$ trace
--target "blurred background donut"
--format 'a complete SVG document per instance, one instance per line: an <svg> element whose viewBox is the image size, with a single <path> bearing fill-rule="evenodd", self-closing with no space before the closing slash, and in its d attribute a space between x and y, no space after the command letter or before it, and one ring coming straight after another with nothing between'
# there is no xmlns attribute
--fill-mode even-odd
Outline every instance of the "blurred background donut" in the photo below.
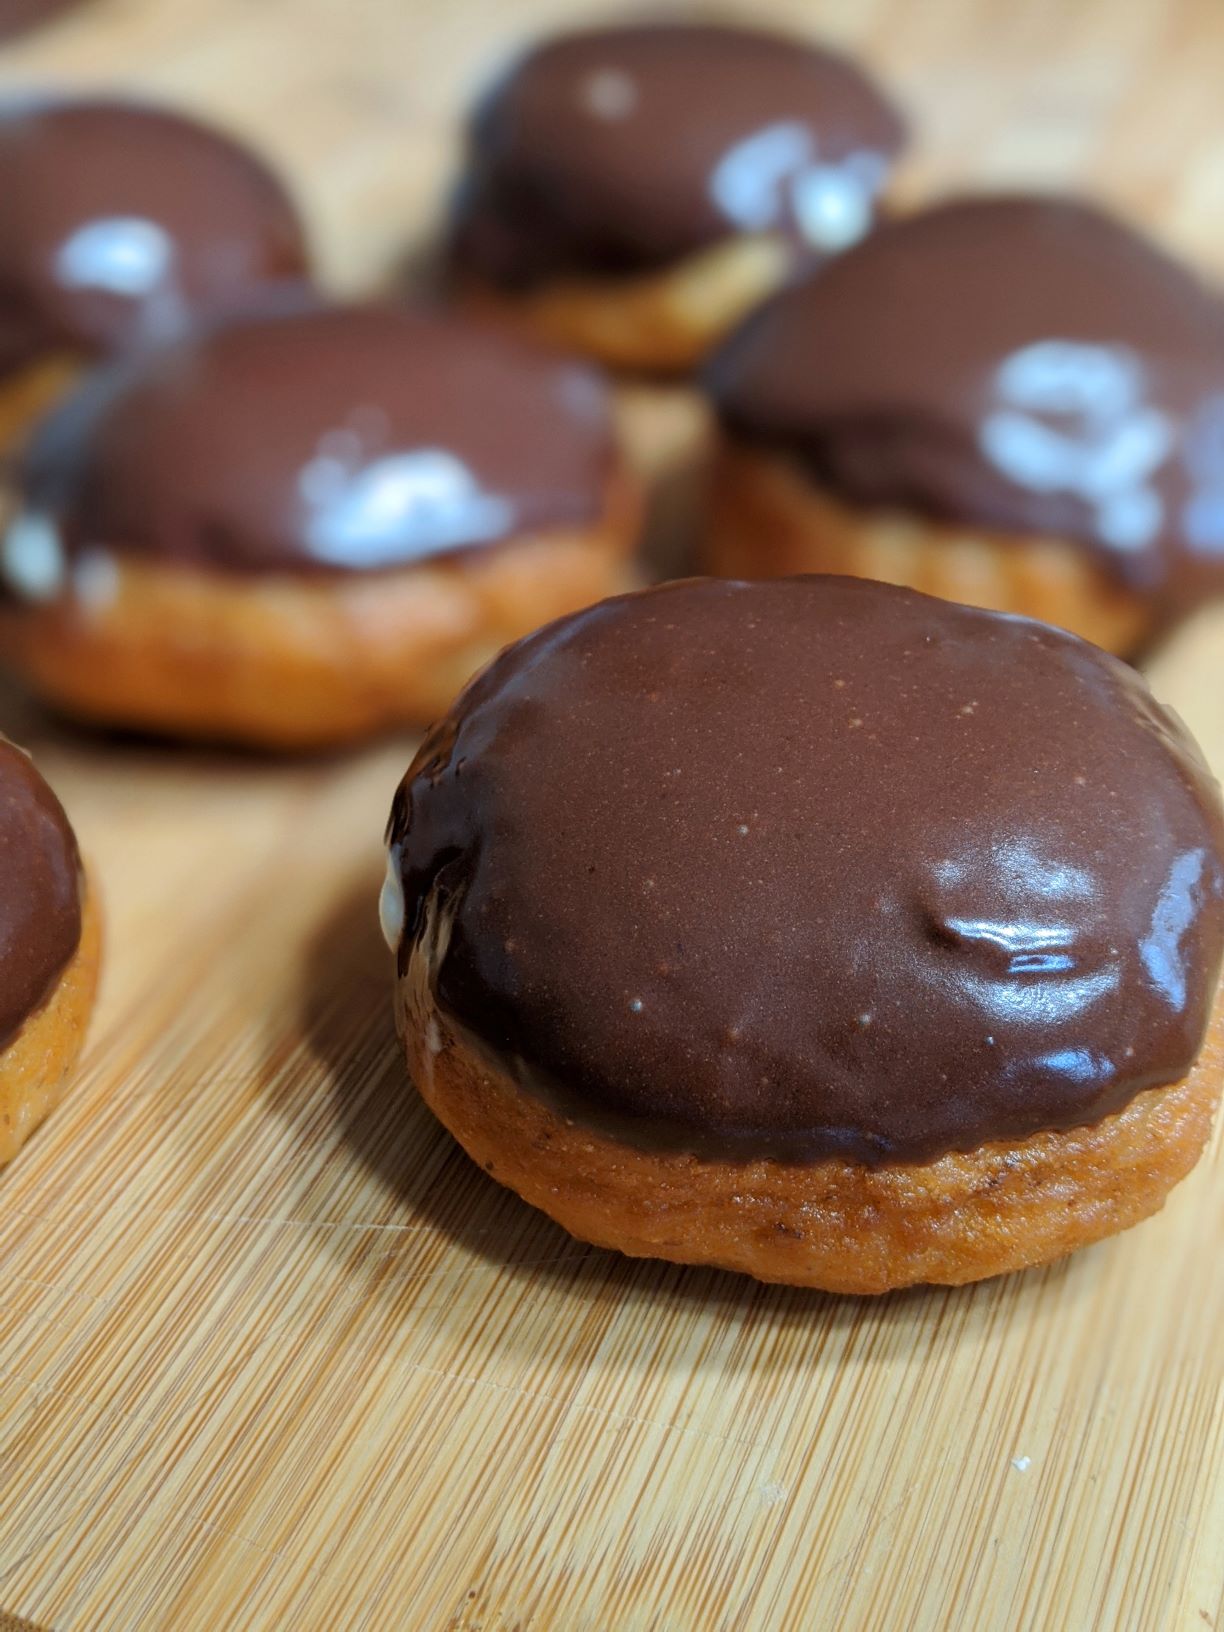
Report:
<svg viewBox="0 0 1224 1632"><path fill-rule="evenodd" d="M309 278L309 257L300 220L284 187L260 159L222 133L170 109L99 99L33 98L0 104L0 445L17 440L39 410L55 399L89 362L165 339L196 321L259 299L268 288Z"/></svg>
<svg viewBox="0 0 1224 1632"><path fill-rule="evenodd" d="M344 307L292 300L284 311L212 325L112 364L80 388L35 434L16 473L0 563L8 603L0 608L0 646L13 667L47 700L93 721L202 738L298 749L351 740L384 728L428 722L480 664L534 625L624 587L637 535L637 488L618 449L607 389L597 370L475 321L409 307Z"/></svg>
<svg viewBox="0 0 1224 1632"><path fill-rule="evenodd" d="M483 293L538 331L621 368L659 374L689 368L742 315L804 266L838 252L869 231L906 131L899 111L852 61L798 38L726 25L660 25L586 30L544 41L503 73L472 115L451 226L450 263L462 291Z"/></svg>
<svg viewBox="0 0 1224 1632"><path fill-rule="evenodd" d="M1085 202L1051 196L1003 196L946 202L891 224L748 321L712 362L707 376L723 433L709 496L702 559L709 570L733 577L833 571L901 583L952 599L1047 619L1124 654L1224 587L1224 300L1190 271L1119 221Z"/></svg>

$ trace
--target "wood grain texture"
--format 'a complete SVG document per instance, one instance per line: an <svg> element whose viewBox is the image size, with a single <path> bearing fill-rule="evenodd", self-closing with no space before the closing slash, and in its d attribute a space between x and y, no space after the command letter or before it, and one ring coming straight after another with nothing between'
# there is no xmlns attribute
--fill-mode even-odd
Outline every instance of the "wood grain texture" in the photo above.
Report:
<svg viewBox="0 0 1224 1632"><path fill-rule="evenodd" d="M279 765L74 737L0 698L0 725L32 746L71 810L103 886L110 937L102 1000L80 1081L0 1185L0 1606L55 1632L390 1628L418 1632L855 1632L859 1628L1177 1632L1224 1627L1224 1190L1220 1144L1151 1224L1051 1269L972 1288L856 1303L620 1258L576 1244L476 1172L409 1093L391 1035L387 964L374 922L381 826L410 745L391 743L352 758ZM124 83L210 110L259 141L296 179L336 287L356 289L381 276L431 214L452 150L452 116L476 77L514 37L582 9L564 0L100 0L0 57L3 83ZM921 131L904 189L914 199L962 182L1084 181L1152 224L1208 268L1224 274L1224 8L1215 0L797 0L757 8L860 48L898 87ZM1224 767L1223 617L1210 613L1156 658L1152 672Z"/></svg>

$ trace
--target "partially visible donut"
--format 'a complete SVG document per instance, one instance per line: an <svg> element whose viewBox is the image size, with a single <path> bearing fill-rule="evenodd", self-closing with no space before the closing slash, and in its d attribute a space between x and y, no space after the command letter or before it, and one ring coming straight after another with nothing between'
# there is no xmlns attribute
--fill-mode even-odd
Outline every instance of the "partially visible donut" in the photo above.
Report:
<svg viewBox="0 0 1224 1632"><path fill-rule="evenodd" d="M310 281L310 258L303 225L286 188L261 159L227 134L182 113L112 98L8 95L0 111L0 448L19 443L23 432L92 362L164 339L200 321L257 304L274 290Z"/></svg>
<svg viewBox="0 0 1224 1632"><path fill-rule="evenodd" d="M9 1161L57 1102L81 1048L95 993L100 949L99 911L81 864L75 837L64 811L26 753L0 737L0 1163Z"/></svg>
<svg viewBox="0 0 1224 1632"><path fill-rule="evenodd" d="M748 320L712 359L705 377L720 427L701 555L703 569L733 578L833 572L880 579L957 601L1049 620L1117 653L1130 654L1198 601L1224 593L1224 301L1188 267L1098 206L1070 197L1016 195L952 199L891 222Z"/></svg>

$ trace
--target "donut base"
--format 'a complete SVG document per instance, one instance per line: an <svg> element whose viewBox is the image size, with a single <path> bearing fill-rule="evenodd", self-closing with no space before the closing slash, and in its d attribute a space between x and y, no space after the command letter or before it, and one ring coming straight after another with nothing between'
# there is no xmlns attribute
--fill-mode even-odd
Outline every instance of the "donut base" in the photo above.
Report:
<svg viewBox="0 0 1224 1632"><path fill-rule="evenodd" d="M0 380L0 455L9 455L18 450L34 426L80 379L84 369L81 359L69 353L51 355L28 364Z"/></svg>
<svg viewBox="0 0 1224 1632"><path fill-rule="evenodd" d="M547 621L630 586L626 561L636 539L639 501L635 483L618 474L599 523L587 530L515 537L468 555L395 570L326 577L301 574L235 575L115 554L113 580L102 603L71 592L45 604L25 604L0 610L0 653L38 696L66 712L93 722L189 738L286 750L320 749L398 726L420 725L445 711L464 682L505 645Z"/></svg>
<svg viewBox="0 0 1224 1632"><path fill-rule="evenodd" d="M469 300L486 314L504 317L548 343L587 355L616 370L661 375L689 373L744 316L786 282L795 264L795 251L780 237L761 235L726 240L659 271L619 277L561 278L512 296L470 279L460 284Z"/></svg>
<svg viewBox="0 0 1224 1632"><path fill-rule="evenodd" d="M46 1001L26 1019L18 1033L0 1055L0 1166L12 1159L61 1098L71 1070L81 1052L96 990L100 957L101 922L94 892L87 879L83 886L81 935L78 947Z"/></svg>
<svg viewBox="0 0 1224 1632"><path fill-rule="evenodd" d="M703 568L717 576L754 578L824 573L881 580L968 605L1033 617L1069 630L1113 653L1131 654L1153 630L1153 615L1141 597L1116 581L1083 545L1067 539L956 526L898 512L862 510L823 491L792 457L772 451L742 446L723 436L715 456L703 546Z"/></svg>
<svg viewBox="0 0 1224 1632"><path fill-rule="evenodd" d="M1170 1190L1190 1172L1206 1145L1224 1071L1224 1002L1219 997L1201 1054L1185 1079L1137 1095L1125 1108L1095 1124L980 1145L923 1163L864 1166L840 1158L798 1163L767 1159L717 1160L630 1144L563 1116L490 1065L452 1030L411 966L400 988L401 1022L410 1073L424 1100L477 1164L580 1239L627 1254L744 1272L761 1280L854 1294L877 1294L917 1284L961 1284L1042 1264L1129 1227L1160 1209Z"/></svg>

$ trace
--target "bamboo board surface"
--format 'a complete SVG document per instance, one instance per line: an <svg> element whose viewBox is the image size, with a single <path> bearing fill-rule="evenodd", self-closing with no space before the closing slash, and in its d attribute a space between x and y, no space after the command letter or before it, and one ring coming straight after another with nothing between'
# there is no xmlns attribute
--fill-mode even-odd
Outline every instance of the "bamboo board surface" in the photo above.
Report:
<svg viewBox="0 0 1224 1632"><path fill-rule="evenodd" d="M391 1032L387 962L374 919L382 824L410 743L296 765L158 749L69 734L6 696L0 726L31 745L68 806L102 883L110 936L102 997L79 1081L52 1121L0 1180L0 1612L61 1632L101 1629L403 1629L407 1632L842 1632L932 1629L1169 1632L1224 1628L1224 1165L1220 1144L1152 1223L1051 1269L971 1288L857 1303L621 1258L576 1244L471 1167L408 1091ZM356 290L382 274L430 212L451 153L453 115L473 82L509 40L581 8L552 0L100 0L0 56L0 82L137 85L214 113L253 137L298 181L335 286ZM1082 181L1147 221L1209 269L1224 274L1224 8L1215 0L831 0L760 8L858 48L897 86L920 131L904 187L915 198L959 182ZM1210 614L1153 663L1160 691L1189 717L1224 768L1223 617Z"/></svg>

